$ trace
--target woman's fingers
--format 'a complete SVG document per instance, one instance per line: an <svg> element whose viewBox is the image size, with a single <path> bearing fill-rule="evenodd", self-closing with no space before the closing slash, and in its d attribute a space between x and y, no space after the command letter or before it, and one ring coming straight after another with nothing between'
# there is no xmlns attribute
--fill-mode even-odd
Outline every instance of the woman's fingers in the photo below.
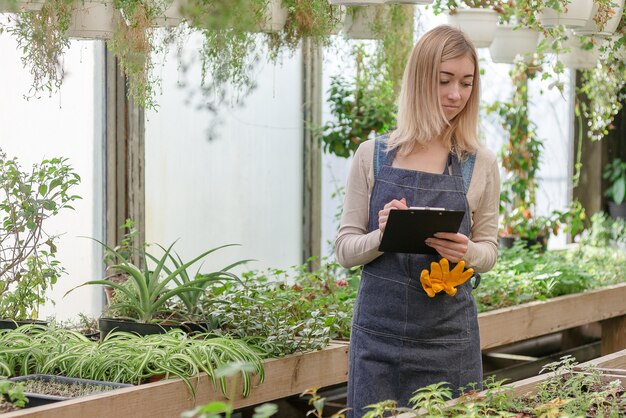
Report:
<svg viewBox="0 0 626 418"><path fill-rule="evenodd" d="M385 228L389 214L390 210L397 209L407 209L406 200L405 198L399 199L401 200L395 199L384 205L383 209L378 212L379 222L379 228L383 233Z"/></svg>
<svg viewBox="0 0 626 418"><path fill-rule="evenodd" d="M443 257L454 263L461 261L464 257L467 251L468 243L469 239L465 235L458 233L436 233L437 238L430 238L426 240L426 244L433 248Z"/></svg>

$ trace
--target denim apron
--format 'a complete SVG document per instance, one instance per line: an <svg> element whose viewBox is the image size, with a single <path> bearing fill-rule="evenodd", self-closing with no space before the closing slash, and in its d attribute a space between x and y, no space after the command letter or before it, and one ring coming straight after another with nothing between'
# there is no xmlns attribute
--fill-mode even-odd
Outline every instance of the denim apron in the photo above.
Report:
<svg viewBox="0 0 626 418"><path fill-rule="evenodd" d="M350 342L348 392L349 417L361 417L366 411L362 409L367 405L385 400L396 400L399 406L407 406L415 390L433 383L448 382L456 397L460 394L457 389L475 381L479 390L482 379L482 365L476 305L471 294L472 287L469 280L459 287L456 296L452 297L443 292L430 299L423 289L419 280L422 269L430 269L430 262L441 260L439 255L385 253L364 266L355 307ZM466 211L459 232L470 237L470 215L459 158L450 155L446 171L442 175L392 167L395 151L386 152L385 137L376 139L374 159L375 180L370 202L368 230L378 229L378 212L391 200L405 198L408 206L437 207Z"/></svg>

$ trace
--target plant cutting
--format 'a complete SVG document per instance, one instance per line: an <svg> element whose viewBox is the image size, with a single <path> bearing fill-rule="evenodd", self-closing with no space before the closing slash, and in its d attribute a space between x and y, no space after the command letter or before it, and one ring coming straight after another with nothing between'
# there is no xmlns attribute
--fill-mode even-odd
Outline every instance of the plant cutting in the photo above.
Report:
<svg viewBox="0 0 626 418"><path fill-rule="evenodd" d="M12 383L7 380L0 379L0 414L15 411L24 408L29 401L25 395L21 384Z"/></svg>
<svg viewBox="0 0 626 418"><path fill-rule="evenodd" d="M434 384L418 390L410 402L417 415L448 417L467 416L519 416L540 417L591 416L614 417L622 416L626 411L622 396L625 390L621 381L604 378L601 370L592 367L578 368L575 360L569 355L559 361L546 365L539 374L549 372L549 377L538 383L533 393L517 395L511 386L505 386L503 381L489 380L485 382L486 391L478 392L465 387L465 393L453 402L448 402L451 398L451 393L447 384Z"/></svg>
<svg viewBox="0 0 626 418"><path fill-rule="evenodd" d="M612 162L608 163L604 168L603 174L603 178L609 182L609 185L605 191L604 195L610 200L608 201L609 211L612 217L617 218L626 218L626 204L625 200L626 196L626 163L619 158L615 158Z"/></svg>
<svg viewBox="0 0 626 418"><path fill-rule="evenodd" d="M28 407L34 407L62 401L115 389L132 386L132 385L84 379L71 378L59 376L40 374L28 375L10 378L9 381L21 384L24 394L28 399Z"/></svg>
<svg viewBox="0 0 626 418"><path fill-rule="evenodd" d="M145 248L141 250L142 263L143 267L139 267L126 260L124 256L105 244L95 240L105 247L108 253L115 255L118 263L111 267L114 272L118 271L128 275L127 284L119 284L104 280L95 280L84 283L70 290L66 294L80 287L87 285L107 285L112 287L118 292L124 295L125 301L110 306L111 310L124 309L137 322L147 324L171 319L171 313L167 308L167 303L171 302L178 297L204 285L208 282L232 279L232 274L221 271L188 281L178 278L179 274L211 253L223 247L219 247L206 251L189 261L178 265L175 269L169 269L166 264L170 258L174 243L167 248L162 247L163 253L160 258L148 254ZM153 259L157 264L151 270L150 263ZM181 280L178 284L176 280ZM172 288L167 287L176 285Z"/></svg>
<svg viewBox="0 0 626 418"><path fill-rule="evenodd" d="M2 225L0 232L0 317L16 320L36 319L38 315L38 307L46 301L45 291L54 285L65 271L56 259L57 245L57 236L47 234L44 227L52 217L65 210L72 209L71 203L81 197L72 194L73 188L79 184L80 178L64 158L47 159L33 165L29 171L23 170L15 158L9 158L0 150L0 221Z"/></svg>

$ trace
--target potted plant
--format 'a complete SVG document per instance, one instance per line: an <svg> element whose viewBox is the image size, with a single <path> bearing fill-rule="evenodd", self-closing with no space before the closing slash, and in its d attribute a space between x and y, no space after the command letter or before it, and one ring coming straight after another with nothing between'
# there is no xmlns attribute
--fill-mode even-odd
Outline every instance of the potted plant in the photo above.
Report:
<svg viewBox="0 0 626 418"><path fill-rule="evenodd" d="M604 195L609 199L608 204L610 215L614 218L626 218L626 163L619 158L615 158L613 161L605 165L603 173L603 178L609 182L609 185L605 191Z"/></svg>
<svg viewBox="0 0 626 418"><path fill-rule="evenodd" d="M382 32L379 28L389 28L390 12L389 8L383 5L371 5L369 6L357 6L348 8L346 19L344 26L344 33L346 38L351 39L382 39Z"/></svg>
<svg viewBox="0 0 626 418"><path fill-rule="evenodd" d="M21 13L31 11L37 11L41 9L43 5L43 0L0 0L0 12L13 13Z"/></svg>
<svg viewBox="0 0 626 418"><path fill-rule="evenodd" d="M500 20L495 33L494 38L489 47L491 59L496 63L504 63L513 64L518 57L521 57L525 62L529 63L532 58L531 54L535 53L539 37L539 32L517 21L515 5L510 2L501 4Z"/></svg>
<svg viewBox="0 0 626 418"><path fill-rule="evenodd" d="M623 16L624 0L615 0L610 4L594 2L592 12L592 18L588 20L586 25L584 27L575 29L575 33L579 35L595 35L610 36L615 32Z"/></svg>
<svg viewBox="0 0 626 418"><path fill-rule="evenodd" d="M493 40L496 32L499 14L503 12L501 0L435 0L434 5L434 11L436 15L447 11L448 23L459 28L467 34L477 48L489 47Z"/></svg>
<svg viewBox="0 0 626 418"><path fill-rule="evenodd" d="M0 318L7 318L13 320L4 326L16 327L13 321L38 319L38 307L46 301L45 292L54 285L65 271L56 259L57 237L46 233L44 228L50 218L67 209L73 209L71 203L81 197L72 194L73 188L80 183L80 178L64 158L47 159L33 165L29 171L23 170L15 158L8 158L6 154L0 151L0 221L3 226L0 230Z"/></svg>
<svg viewBox="0 0 626 418"><path fill-rule="evenodd" d="M282 4L287 12L286 24L279 30L267 35L267 43L270 49L269 56L272 61L282 53L294 53L304 38L317 45L326 46L330 44L330 35L338 26L345 15L340 6L331 5L327 0L312 0L308 1L292 0L283 0Z"/></svg>
<svg viewBox="0 0 626 418"><path fill-rule="evenodd" d="M84 39L110 39L112 36L120 19L119 12L114 6L113 0L75 0L73 6L71 23L66 35L68 37Z"/></svg>
<svg viewBox="0 0 626 418"><path fill-rule="evenodd" d="M99 243L105 247L108 253L116 255L118 264L111 266L112 271L125 273L128 277L126 284L118 284L105 279L89 281L69 290L66 294L80 287L87 285L107 285L113 287L116 291L116 295L121 297L120 301L109 306L109 311L114 312L120 309L127 313L128 318L99 318L99 328L103 338L113 329L124 330L135 332L141 335L164 332L187 319L166 308L168 303L172 303L176 297L187 296L196 289L200 289L208 282L232 279L232 273L221 271L197 277L192 280L178 277L182 274L186 276L186 269L211 253L223 247L219 247L206 251L186 263L179 262L174 268L170 268L165 264L170 260L173 244L166 248L161 247L164 253L159 258L149 254L145 248L141 251L142 262L140 267L128 261L124 256L105 244ZM154 260L155 266L150 265Z"/></svg>

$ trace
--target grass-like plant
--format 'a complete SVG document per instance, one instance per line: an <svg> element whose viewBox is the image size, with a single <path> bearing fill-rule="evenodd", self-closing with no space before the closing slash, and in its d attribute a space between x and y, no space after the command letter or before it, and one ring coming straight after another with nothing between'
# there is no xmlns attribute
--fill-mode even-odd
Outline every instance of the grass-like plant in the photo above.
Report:
<svg viewBox="0 0 626 418"><path fill-rule="evenodd" d="M107 285L124 294L125 300L109 307L113 309L121 309L133 313L133 318L144 323L154 322L159 314L164 312L165 305L176 297L186 298L189 302L189 295L197 291L201 291L208 282L232 278L230 273L220 271L216 273L203 275L202 277L185 281L186 269L211 253L222 247L216 248L206 251L185 263L179 262L175 268L171 269L165 264L171 259L172 248L175 243L166 248L161 247L164 251L160 258L148 254L144 247L142 251L143 264L141 268L130 262L121 254L114 249L101 242L96 241L103 245L108 253L117 257L118 263L110 267L112 271L126 274L131 285L127 286L106 280L95 280L89 281L69 290L66 294L80 287L88 285ZM156 264L152 269L148 263L155 260ZM175 287L169 288L172 284Z"/></svg>
<svg viewBox="0 0 626 418"><path fill-rule="evenodd" d="M112 332L101 342L94 342L71 330L28 325L17 329L0 332L0 363L5 364L9 376L32 374L49 374L103 381L137 384L143 383L153 376L161 376L165 378L177 377L184 380L191 392L195 394L195 380L202 371L207 374L215 386L220 388L224 395L228 394L227 379L216 372L218 368L232 362L244 362L253 365L241 373L243 381L243 395L247 397L252 387L252 374L257 375L260 383L264 381L264 371L259 353L244 341L226 337L189 338L182 330L172 330L165 334L159 334L142 337L131 333Z"/></svg>
<svg viewBox="0 0 626 418"><path fill-rule="evenodd" d="M208 287L211 283L232 280L244 285L235 273L230 272L233 268L254 260L250 259L242 260L238 261L227 266L216 272L201 274L198 269L194 275L190 275L181 258L178 254L173 254L165 248L158 246L169 256L169 260L173 267L171 268L164 264L163 269L166 274L171 274L175 271L180 270L172 277L177 286L190 286L187 290L176 295L182 302L185 308L185 315L191 319L196 319L201 316L203 308L207 307L201 303L206 295L207 285ZM210 250L207 255L220 249L232 246L237 244L228 244ZM158 264L160 260L146 252L146 257ZM199 279L207 279L203 282L197 283L193 286L189 284ZM210 306L212 301L207 301Z"/></svg>

